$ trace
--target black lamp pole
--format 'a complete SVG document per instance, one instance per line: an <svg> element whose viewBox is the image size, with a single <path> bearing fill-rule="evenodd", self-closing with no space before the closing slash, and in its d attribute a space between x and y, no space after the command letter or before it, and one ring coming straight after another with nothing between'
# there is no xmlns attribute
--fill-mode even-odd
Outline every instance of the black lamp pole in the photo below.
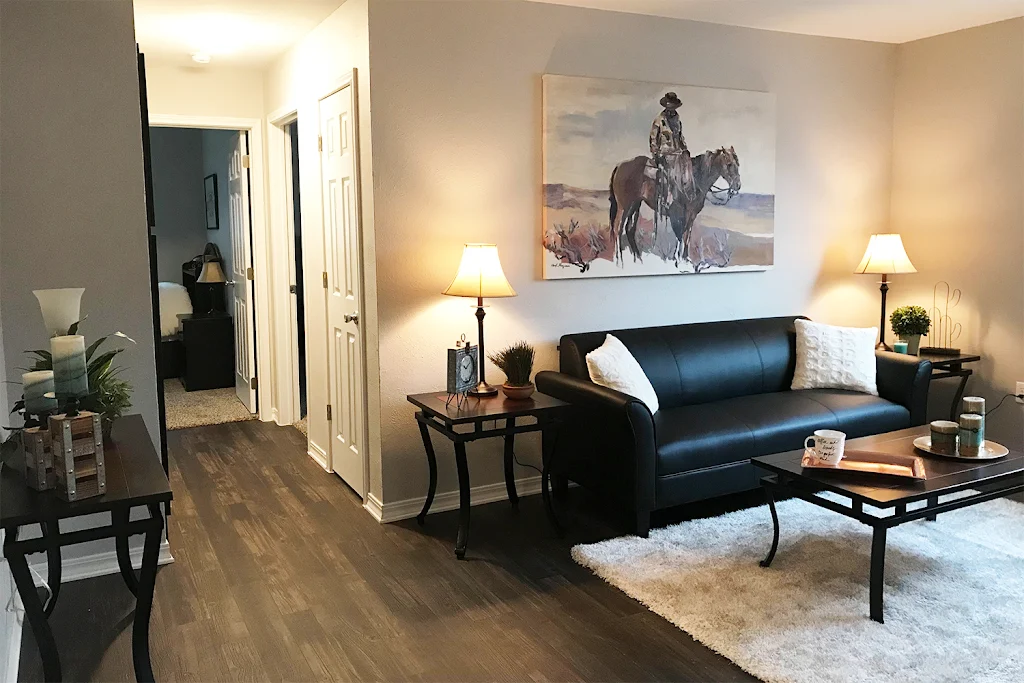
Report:
<svg viewBox="0 0 1024 683"><path fill-rule="evenodd" d="M484 324L485 310L483 304L483 297L478 296L478 306L475 314L478 321L478 349L479 383L474 389L469 391L469 395L476 397L485 397L497 395L498 388L488 384L485 379L485 369L487 361L484 344Z"/></svg>
<svg viewBox="0 0 1024 683"><path fill-rule="evenodd" d="M881 298L880 331L879 343L875 346L877 350L891 351L892 349L884 341L886 325L886 298L889 288L886 274L882 274L882 280L880 286Z"/></svg>

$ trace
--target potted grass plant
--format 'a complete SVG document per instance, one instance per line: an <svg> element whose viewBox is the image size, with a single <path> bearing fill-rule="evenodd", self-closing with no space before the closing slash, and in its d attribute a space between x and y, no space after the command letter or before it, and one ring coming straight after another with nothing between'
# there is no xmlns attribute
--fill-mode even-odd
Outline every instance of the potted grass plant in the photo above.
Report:
<svg viewBox="0 0 1024 683"><path fill-rule="evenodd" d="M502 390L507 398L514 400L526 400L534 393L535 389L531 379L535 354L534 348L525 341L521 341L487 357L506 375L506 382L502 385Z"/></svg>
<svg viewBox="0 0 1024 683"><path fill-rule="evenodd" d="M903 341L908 342L908 354L917 355L920 348L921 337L929 332L931 323L930 317L923 307L915 305L909 305L896 308L891 315L890 321L893 332Z"/></svg>

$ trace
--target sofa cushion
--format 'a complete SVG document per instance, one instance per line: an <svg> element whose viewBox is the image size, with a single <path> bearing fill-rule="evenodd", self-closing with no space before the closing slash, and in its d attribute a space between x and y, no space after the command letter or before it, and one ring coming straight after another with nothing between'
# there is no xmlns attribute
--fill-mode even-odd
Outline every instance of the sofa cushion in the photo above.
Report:
<svg viewBox="0 0 1024 683"><path fill-rule="evenodd" d="M744 396L708 403L661 410L655 417L657 460L657 474L661 476L740 461L751 457L798 449L815 429L827 428L843 430L851 438L904 428L911 423L908 409L875 396L842 390L816 389Z"/></svg>

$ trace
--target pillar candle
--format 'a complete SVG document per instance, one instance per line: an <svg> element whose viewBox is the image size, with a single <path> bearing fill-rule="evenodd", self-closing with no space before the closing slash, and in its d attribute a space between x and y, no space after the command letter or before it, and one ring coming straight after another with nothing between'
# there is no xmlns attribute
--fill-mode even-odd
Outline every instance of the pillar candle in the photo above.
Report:
<svg viewBox="0 0 1024 683"><path fill-rule="evenodd" d="M959 434L959 455L967 457L977 457L982 446L983 442L981 431L983 423L982 416L974 414L961 414L959 422L960 427Z"/></svg>
<svg viewBox="0 0 1024 683"><path fill-rule="evenodd" d="M54 370L55 392L58 399L79 398L86 396L89 392L84 337L80 335L58 336L51 339L52 366Z"/></svg>
<svg viewBox="0 0 1024 683"><path fill-rule="evenodd" d="M57 400L52 395L55 390L53 371L45 370L22 373L23 393L25 405L25 413L33 415L37 415L55 411L57 407ZM48 392L52 397L47 397Z"/></svg>

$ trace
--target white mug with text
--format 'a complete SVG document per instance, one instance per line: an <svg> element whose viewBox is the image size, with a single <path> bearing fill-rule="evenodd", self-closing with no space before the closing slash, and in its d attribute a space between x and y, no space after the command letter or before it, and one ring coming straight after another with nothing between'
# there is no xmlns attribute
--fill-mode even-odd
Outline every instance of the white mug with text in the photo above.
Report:
<svg viewBox="0 0 1024 683"><path fill-rule="evenodd" d="M816 430L812 436L807 437L804 444L805 448L810 451L817 460L824 464L835 466L842 460L844 454L846 434L840 431L826 429ZM813 441L813 447L809 443Z"/></svg>

